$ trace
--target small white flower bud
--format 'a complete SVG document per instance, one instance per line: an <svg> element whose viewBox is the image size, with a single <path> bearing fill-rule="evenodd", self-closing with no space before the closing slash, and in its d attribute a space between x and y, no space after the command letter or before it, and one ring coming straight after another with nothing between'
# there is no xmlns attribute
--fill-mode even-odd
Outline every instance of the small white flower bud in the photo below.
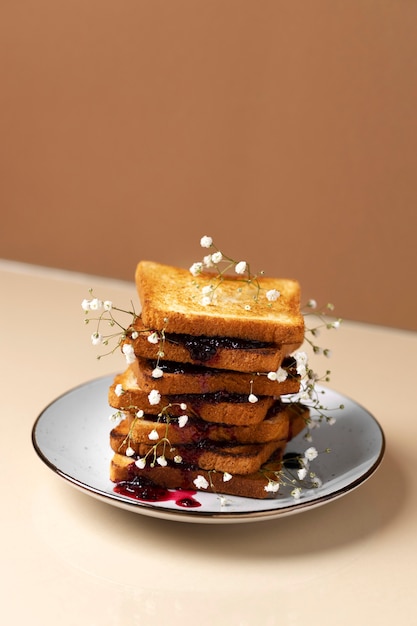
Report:
<svg viewBox="0 0 417 626"><path fill-rule="evenodd" d="M206 248L210 248L210 247L212 244L212 238L209 236L203 236L200 241L200 243L201 247Z"/></svg>
<svg viewBox="0 0 417 626"><path fill-rule="evenodd" d="M152 378L160 378L163 376L163 372L161 368L157 367L153 369L152 374Z"/></svg>
<svg viewBox="0 0 417 626"><path fill-rule="evenodd" d="M237 263L235 267L235 272L240 275L245 273L247 265L245 261L241 261Z"/></svg>

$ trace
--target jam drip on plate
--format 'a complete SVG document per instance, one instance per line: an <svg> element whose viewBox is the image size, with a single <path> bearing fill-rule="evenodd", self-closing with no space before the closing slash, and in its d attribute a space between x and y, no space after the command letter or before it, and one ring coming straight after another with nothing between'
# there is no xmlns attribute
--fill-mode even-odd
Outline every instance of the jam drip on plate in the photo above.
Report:
<svg viewBox="0 0 417 626"><path fill-rule="evenodd" d="M174 501L177 506L185 508L195 508L202 505L193 497L196 492L177 489L178 490L169 490L154 484L152 481L144 477L135 477L131 480L123 481L117 483L113 490L116 493L135 500L145 502L161 502Z"/></svg>

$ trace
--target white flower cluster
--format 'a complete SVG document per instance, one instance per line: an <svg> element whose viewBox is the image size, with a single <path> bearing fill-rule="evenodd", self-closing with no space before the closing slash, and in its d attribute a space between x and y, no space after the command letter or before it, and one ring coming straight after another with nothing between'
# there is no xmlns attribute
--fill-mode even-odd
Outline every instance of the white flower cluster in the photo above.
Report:
<svg viewBox="0 0 417 626"><path fill-rule="evenodd" d="M300 458L299 461L301 467L297 470L297 476L298 480L303 481L308 477L310 481L310 487L315 488L320 487L322 483L319 477L313 472L309 472L310 462L318 457L318 450L314 447L309 447L304 453L303 457ZM292 496L297 500L301 495L301 487L295 487L291 493Z"/></svg>
<svg viewBox="0 0 417 626"><path fill-rule="evenodd" d="M136 359L134 351L133 345L129 343L125 343L122 348L122 352L124 355L126 359L126 361L128 365L133 363Z"/></svg>
<svg viewBox="0 0 417 626"><path fill-rule="evenodd" d="M281 484L286 485L290 484L292 487L290 494L294 499L298 500L302 494L302 487L308 486L308 488L316 488L322 485L321 481L314 472L309 471L310 462L317 458L318 452L315 447L309 447L303 454L295 457L299 466L295 474L295 478L293 475L288 479L282 470L274 474L274 478L269 478L267 485L263 488L267 492L276 493L279 491ZM308 479L308 483L304 482Z"/></svg>
<svg viewBox="0 0 417 626"><path fill-rule="evenodd" d="M224 273L233 267L235 273L240 276L247 275L246 282L255 284L258 290L260 290L260 286L257 278L251 275L248 263L244 260L236 261L225 255L215 247L212 237L205 235L200 240L200 246L206 249L214 247L215 251L203 257L202 261L193 263L189 269L191 274L195 277L203 273L203 271L215 267L218 273L217 278L223 277ZM215 297L215 288L212 284L202 288L202 294L201 305L206 306L213 304ZM271 303L276 301L280 296L280 292L275 289L271 289L265 292L266 299ZM226 262L226 268L221 271L219 266L221 262ZM251 311L251 306L247 303L244 308L248 311Z"/></svg>
<svg viewBox="0 0 417 626"><path fill-rule="evenodd" d="M155 463L163 467L167 466L168 461L165 456L165 445L171 445L166 434L165 436L158 431L157 427L153 427L148 434L148 438L150 442L155 442L146 455L135 460L135 464L138 469L142 469L146 467L149 456L152 456L151 467L153 467ZM184 428L189 420L188 415L183 413L178 418L174 418L169 415L169 408L174 405L170 404L163 408L157 417L161 417L165 414L167 417L166 427L174 419L177 421L179 428ZM135 455L135 451L130 444L131 440L131 434L129 433L125 440L127 444L125 455L131 457ZM151 404L160 402L160 394L155 389L147 396ZM135 412L135 418L144 418L144 410L140 409ZM173 457L174 463L179 464L182 462L182 457L178 454ZM121 385L117 385L115 391L117 395L121 395L124 391ZM178 405L184 412L187 408L186 403L179 403ZM160 445L162 449L162 454L157 455L157 451L160 450ZM171 452L175 451L171 447Z"/></svg>
<svg viewBox="0 0 417 626"><path fill-rule="evenodd" d="M103 301L97 298L93 298L89 299L83 299L81 306L83 310L86 314L89 312L112 311L112 301L108 300ZM98 330L91 335L91 341L93 345L98 345L102 343L104 339L102 334Z"/></svg>
<svg viewBox="0 0 417 626"><path fill-rule="evenodd" d="M112 310L112 302L109 300L102 301L97 298L90 299L84 299L81 304L82 308L85 312L92 311L96 312L101 310L108 311Z"/></svg>

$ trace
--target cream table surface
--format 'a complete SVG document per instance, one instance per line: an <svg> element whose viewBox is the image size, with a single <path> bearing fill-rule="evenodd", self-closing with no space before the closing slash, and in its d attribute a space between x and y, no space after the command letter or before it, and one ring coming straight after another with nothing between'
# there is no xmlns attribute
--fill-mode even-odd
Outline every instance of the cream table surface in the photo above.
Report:
<svg viewBox="0 0 417 626"><path fill-rule="evenodd" d="M414 596L417 573L417 479L416 464L417 418L414 397L416 382L417 333L347 322L326 337L326 345L332 349L330 386L362 403L377 419L386 433L387 446L384 461L373 477L347 496L302 514L258 523L223 525L189 524L150 518L111 506L75 489L48 469L38 458L31 444L31 430L36 417L51 400L80 383L123 369L119 354L97 361L79 304L93 286L97 295L127 307L136 297L133 284L0 261L1 310L2 444L1 499L1 585L2 624L56 625L207 624L249 625L362 624L391 624L399 618L407 624L417 623Z"/></svg>

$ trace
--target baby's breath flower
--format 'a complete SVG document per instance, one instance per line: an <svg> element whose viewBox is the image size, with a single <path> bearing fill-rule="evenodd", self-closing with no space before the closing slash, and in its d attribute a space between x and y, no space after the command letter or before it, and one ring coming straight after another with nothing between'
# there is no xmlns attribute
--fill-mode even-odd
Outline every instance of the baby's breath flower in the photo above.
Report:
<svg viewBox="0 0 417 626"><path fill-rule="evenodd" d="M310 447L305 451L304 456L307 461L311 461L318 457L318 453L315 447Z"/></svg>
<svg viewBox="0 0 417 626"><path fill-rule="evenodd" d="M152 372L152 378L160 378L163 376L163 372L161 368L157 367L155 367Z"/></svg>
<svg viewBox="0 0 417 626"><path fill-rule="evenodd" d="M209 487L209 483L208 482L202 475L198 475L196 479L193 481L197 489L206 489Z"/></svg>
<svg viewBox="0 0 417 626"><path fill-rule="evenodd" d="M203 264L204 264L206 268L211 268L213 265L212 259L212 255L207 255L203 257Z"/></svg>
<svg viewBox="0 0 417 626"><path fill-rule="evenodd" d="M210 297L208 296L204 296L201 300L202 307L203 306L208 306L210 305L212 301Z"/></svg>
<svg viewBox="0 0 417 626"><path fill-rule="evenodd" d="M248 397L248 401L251 403L255 403L258 402L258 398L255 394L251 393L250 393Z"/></svg>
<svg viewBox="0 0 417 626"><path fill-rule="evenodd" d="M226 472L224 472L223 477L223 482L227 482L231 480L232 479L232 475L230 473Z"/></svg>
<svg viewBox="0 0 417 626"><path fill-rule="evenodd" d="M142 419L144 415L144 411L141 409L140 409L135 413L136 417L140 419L141 417Z"/></svg>
<svg viewBox="0 0 417 626"><path fill-rule="evenodd" d="M132 344L126 343L122 346L122 351L125 356L127 364L132 364L136 359L134 351Z"/></svg>
<svg viewBox="0 0 417 626"><path fill-rule="evenodd" d="M211 259L214 264L219 264L222 260L223 256L221 252L219 250L211 255Z"/></svg>
<svg viewBox="0 0 417 626"><path fill-rule="evenodd" d="M128 446L125 453L126 455L126 456L130 457L134 455L135 453L134 449L132 447Z"/></svg>
<svg viewBox="0 0 417 626"><path fill-rule="evenodd" d="M267 375L267 378L272 381L276 381L277 379L277 372L273 371L269 371Z"/></svg>
<svg viewBox="0 0 417 626"><path fill-rule="evenodd" d="M316 300L312 299L310 299L307 304L307 307L314 309L318 308L317 307L317 303Z"/></svg>
<svg viewBox="0 0 417 626"><path fill-rule="evenodd" d="M91 335L91 340L93 345L97 345L103 342L103 337L100 333L96 332Z"/></svg>
<svg viewBox="0 0 417 626"><path fill-rule="evenodd" d="M150 333L147 338L148 342L152 344L157 344L159 341L159 336L157 332L155 331L151 333Z"/></svg>
<svg viewBox="0 0 417 626"><path fill-rule="evenodd" d="M124 392L124 390L122 384L121 385L120 383L115 386L115 392L116 396L120 397Z"/></svg>
<svg viewBox="0 0 417 626"><path fill-rule="evenodd" d="M119 411L116 412L110 415L109 420L114 423L115 423L121 420L123 416L123 414Z"/></svg>
<svg viewBox="0 0 417 626"><path fill-rule="evenodd" d="M188 420L188 416L186 415L181 415L178 419L178 424L180 428L182 428L187 424Z"/></svg>
<svg viewBox="0 0 417 626"><path fill-rule="evenodd" d="M297 475L299 480L303 480L306 477L307 473L307 469L303 467L297 471Z"/></svg>
<svg viewBox="0 0 417 626"><path fill-rule="evenodd" d="M112 306L112 301L108 300L105 300L103 303L103 307L105 311L109 311L111 310L113 305Z"/></svg>
<svg viewBox="0 0 417 626"><path fill-rule="evenodd" d="M207 295L211 293L212 292L214 288L213 285L207 285L203 287L201 291L203 295Z"/></svg>
<svg viewBox="0 0 417 626"><path fill-rule="evenodd" d="M154 429L149 433L148 437L149 439L154 441L159 439L159 435L156 429Z"/></svg>
<svg viewBox="0 0 417 626"><path fill-rule="evenodd" d="M306 375L307 371L308 356L305 352L299 351L301 352L295 352L294 357L296 361L296 366L298 375L302 377Z"/></svg>
<svg viewBox="0 0 417 626"><path fill-rule="evenodd" d="M283 382L287 379L288 375L288 373L284 368L280 367L279 367L276 373L277 377L276 380L279 382Z"/></svg>
<svg viewBox="0 0 417 626"><path fill-rule="evenodd" d="M174 459L174 462L178 464L182 462L182 457L179 455L175 455L173 461Z"/></svg>
<svg viewBox="0 0 417 626"><path fill-rule="evenodd" d="M195 262L197 263L193 263L189 270L192 275L194 276L198 276L202 272L203 268L203 264L200 262Z"/></svg>
<svg viewBox="0 0 417 626"><path fill-rule="evenodd" d="M166 456L161 455L156 459L158 464L163 467L167 466L167 461L165 457Z"/></svg>
<svg viewBox="0 0 417 626"><path fill-rule="evenodd" d="M264 487L264 491L274 493L278 492L280 485L278 481L269 480L268 484Z"/></svg>
<svg viewBox="0 0 417 626"><path fill-rule="evenodd" d="M209 236L203 236L200 241L200 243L201 247L206 248L210 248L213 242L212 243L212 238Z"/></svg>
<svg viewBox="0 0 417 626"><path fill-rule="evenodd" d="M314 475L311 478L311 483L313 488L318 488L322 486L322 481L318 476Z"/></svg>
<svg viewBox="0 0 417 626"><path fill-rule="evenodd" d="M136 340L138 338L139 334L137 331L133 331L131 334L131 336L132 340Z"/></svg>
<svg viewBox="0 0 417 626"><path fill-rule="evenodd" d="M235 267L235 272L240 275L245 273L247 265L245 261L241 261L237 263Z"/></svg>
<svg viewBox="0 0 417 626"><path fill-rule="evenodd" d="M251 310L251 306L248 304L247 303L244 307L244 308L246 311L250 311Z"/></svg>
<svg viewBox="0 0 417 626"><path fill-rule="evenodd" d="M102 301L96 298L95 298L91 300L89 306L91 311L97 311L101 309L102 307Z"/></svg>
<svg viewBox="0 0 417 626"><path fill-rule="evenodd" d="M155 405L159 404L160 400L161 400L161 396L158 390L154 389L148 394L148 400L150 404L151 405Z"/></svg>
<svg viewBox="0 0 417 626"><path fill-rule="evenodd" d="M295 499L297 500L298 499L301 497L301 488L299 487L295 487L291 492L291 496Z"/></svg>
<svg viewBox="0 0 417 626"><path fill-rule="evenodd" d="M267 300L273 302L277 300L280 296L280 292L277 290L273 289L266 291L266 296Z"/></svg>
<svg viewBox="0 0 417 626"><path fill-rule="evenodd" d="M182 411L183 409L183 411L187 409L187 404L185 403L180 403L180 407Z"/></svg>
<svg viewBox="0 0 417 626"><path fill-rule="evenodd" d="M135 461L135 465L140 469L144 469L146 465L146 458L142 457L143 458L139 458Z"/></svg>
<svg viewBox="0 0 417 626"><path fill-rule="evenodd" d="M86 312L88 312L90 309L90 300L86 299L83 299L82 304L81 302L82 309Z"/></svg>

